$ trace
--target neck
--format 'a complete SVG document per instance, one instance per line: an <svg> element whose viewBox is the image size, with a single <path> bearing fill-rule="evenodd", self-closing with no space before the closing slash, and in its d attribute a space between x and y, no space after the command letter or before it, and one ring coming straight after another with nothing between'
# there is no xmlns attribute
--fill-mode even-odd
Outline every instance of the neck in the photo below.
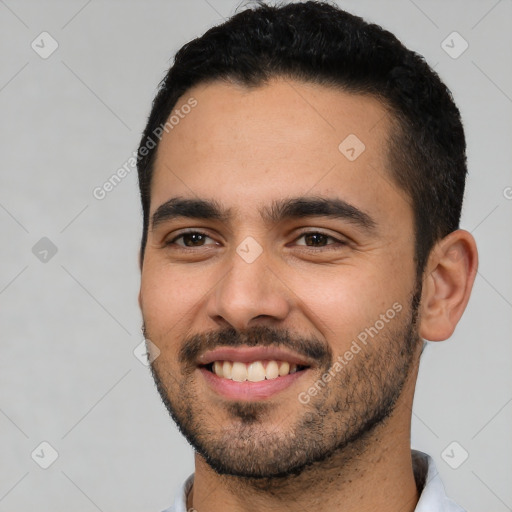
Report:
<svg viewBox="0 0 512 512"><path fill-rule="evenodd" d="M391 417L379 425L368 435L352 443L342 451L334 454L327 460L313 464L297 475L268 479L250 479L216 474L200 455L196 453L194 483L187 501L187 509L212 512L256 512L262 510L283 512L297 510L360 512L378 510L382 512L413 512L419 498L413 471L410 444L410 414L414 388L400 398Z"/></svg>

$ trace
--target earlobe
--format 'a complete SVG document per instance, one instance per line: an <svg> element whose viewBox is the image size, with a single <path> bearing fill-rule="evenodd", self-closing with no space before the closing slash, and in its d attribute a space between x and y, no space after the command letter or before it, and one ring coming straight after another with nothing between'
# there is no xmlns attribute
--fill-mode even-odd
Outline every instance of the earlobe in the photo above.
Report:
<svg viewBox="0 0 512 512"><path fill-rule="evenodd" d="M422 338L432 341L443 341L451 336L467 305L476 275L478 264L478 255L475 241L472 235L464 230L455 230L437 243L431 252L424 275L419 333Z"/></svg>

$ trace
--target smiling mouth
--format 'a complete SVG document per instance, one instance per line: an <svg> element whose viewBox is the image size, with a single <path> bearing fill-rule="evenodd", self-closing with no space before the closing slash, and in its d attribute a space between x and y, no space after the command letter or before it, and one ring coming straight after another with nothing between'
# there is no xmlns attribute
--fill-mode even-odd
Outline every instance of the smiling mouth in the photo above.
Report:
<svg viewBox="0 0 512 512"><path fill-rule="evenodd" d="M259 360L248 363L238 361L220 360L200 366L221 378L238 382L242 382L246 381L253 382L260 382L266 380L273 380L305 370L309 366L299 365L285 361L271 360Z"/></svg>

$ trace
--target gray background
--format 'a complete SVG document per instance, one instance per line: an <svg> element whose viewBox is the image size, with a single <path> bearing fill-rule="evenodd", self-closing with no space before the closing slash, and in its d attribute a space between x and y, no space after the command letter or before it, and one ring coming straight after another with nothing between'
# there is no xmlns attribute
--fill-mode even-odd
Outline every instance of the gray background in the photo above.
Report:
<svg viewBox="0 0 512 512"><path fill-rule="evenodd" d="M170 505L178 487L193 470L193 452L173 425L155 390L148 368L133 353L142 340L137 297L139 278L137 255L141 225L135 169L101 201L92 195L135 151L157 86L177 48L234 12L239 1L224 0L152 1L26 1L0 0L0 78L1 152L0 225L1 229L0 306L2 337L0 364L0 511L158 511ZM344 7L392 30L406 45L424 55L449 86L461 110L467 132L469 175L462 227L472 232L480 248L480 267L469 306L451 341L429 345L424 353L413 413L412 445L433 455L449 494L469 511L512 511L512 374L511 370L512 292L511 268L512 140L511 1L380 1L342 1ZM470 44L467 50L456 59L447 54L441 43L455 30ZM51 42L38 36L46 30L60 46L45 60L30 46L33 40L47 51ZM45 440L58 452L58 458L46 471L39 466L52 461ZM461 49L461 40L447 39L453 53ZM462 460L466 450L470 456L456 469L451 468Z"/></svg>

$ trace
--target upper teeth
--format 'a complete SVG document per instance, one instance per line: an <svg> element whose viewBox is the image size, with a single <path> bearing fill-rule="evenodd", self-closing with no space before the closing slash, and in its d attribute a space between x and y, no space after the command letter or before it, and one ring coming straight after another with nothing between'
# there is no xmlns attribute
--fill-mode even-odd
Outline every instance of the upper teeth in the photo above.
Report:
<svg viewBox="0 0 512 512"><path fill-rule="evenodd" d="M268 379L274 379L279 376L283 376L297 372L297 365L293 363L291 364L285 361L280 361L270 360L268 361L256 361L249 363L226 361L215 361L213 365L213 371L217 376L233 380L238 382L242 382L247 380L251 382L256 382Z"/></svg>

